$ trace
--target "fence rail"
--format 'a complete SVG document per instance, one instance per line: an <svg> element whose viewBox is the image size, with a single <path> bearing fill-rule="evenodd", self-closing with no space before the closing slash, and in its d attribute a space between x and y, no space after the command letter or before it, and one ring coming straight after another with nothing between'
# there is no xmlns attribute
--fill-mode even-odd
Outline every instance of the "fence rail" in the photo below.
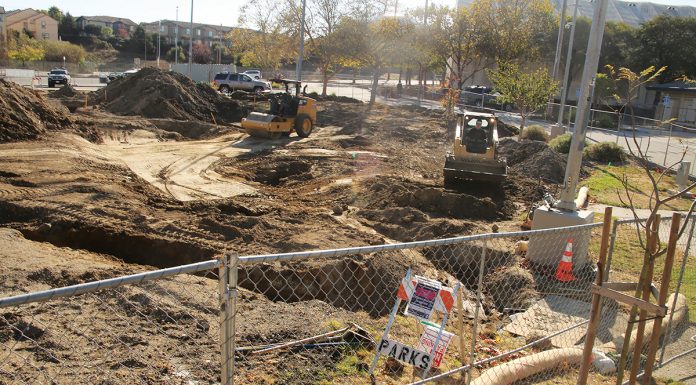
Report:
<svg viewBox="0 0 696 385"><path fill-rule="evenodd" d="M140 382L153 379L166 382L239 383L369 383L368 367L396 299L395 293L407 269L453 288L458 281L463 285L462 295L444 324L449 345L429 378L421 378L418 369L381 357L374 373L375 383L424 383L443 378L459 379L477 385L502 375L517 359L540 364L557 359L567 363L530 376L526 381L533 383L554 377L572 379L578 374L573 365L589 314L589 288L595 277L593 263L598 253L601 223L563 228L477 235L427 241L291 253L243 256L228 254L227 258L0 298L0 380L11 383ZM639 267L635 220L613 221L611 280L631 279ZM659 370L678 371L691 347L685 347L694 328L672 303ZM403 314L405 305L398 306L387 338L412 347L427 345L426 333L433 326ZM601 351L616 351L626 310L616 302L605 300L596 346ZM696 283L683 279L694 272L692 224L679 241L680 259L676 260L674 279L692 307L696 298ZM557 264L569 238L573 243L573 266L560 277ZM590 383L610 382L611 374L591 373ZM53 273L42 271L34 278L61 283ZM663 218L659 237L665 241L669 223ZM436 311L430 321L445 322L445 315Z"/></svg>

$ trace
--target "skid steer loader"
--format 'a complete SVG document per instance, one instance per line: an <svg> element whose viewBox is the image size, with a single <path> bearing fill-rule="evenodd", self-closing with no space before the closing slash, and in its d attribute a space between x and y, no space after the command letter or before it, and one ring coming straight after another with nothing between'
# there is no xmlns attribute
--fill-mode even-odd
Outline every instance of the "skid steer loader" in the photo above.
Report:
<svg viewBox="0 0 696 385"><path fill-rule="evenodd" d="M444 169L444 178L445 186L455 186L459 182L467 180L495 182L502 182L507 176L507 162L498 156L497 147L498 141L496 116L490 113L474 112L467 112L458 114L454 142L452 151L446 154Z"/></svg>
<svg viewBox="0 0 696 385"><path fill-rule="evenodd" d="M271 79L270 82L284 84L285 92L269 94L269 99L271 107L269 113L252 112L247 117L242 119L241 126L250 136L276 139L282 136L288 136L294 131L302 138L308 137L316 124L317 114L316 100L305 96L301 94L301 82L296 80L278 79Z"/></svg>

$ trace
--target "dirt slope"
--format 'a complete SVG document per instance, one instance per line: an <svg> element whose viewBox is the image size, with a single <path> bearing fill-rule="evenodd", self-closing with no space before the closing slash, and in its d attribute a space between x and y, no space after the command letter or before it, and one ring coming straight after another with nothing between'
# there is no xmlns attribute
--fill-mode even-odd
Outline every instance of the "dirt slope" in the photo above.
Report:
<svg viewBox="0 0 696 385"><path fill-rule="evenodd" d="M53 130L69 128L73 125L67 115L67 109L49 103L38 93L9 81L0 79L0 142L6 142L30 139L35 139L48 130Z"/></svg>

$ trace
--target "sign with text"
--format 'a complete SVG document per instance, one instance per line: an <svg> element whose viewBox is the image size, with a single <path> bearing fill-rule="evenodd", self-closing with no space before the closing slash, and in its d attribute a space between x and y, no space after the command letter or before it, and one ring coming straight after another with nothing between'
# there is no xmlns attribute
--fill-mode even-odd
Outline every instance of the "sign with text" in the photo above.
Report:
<svg viewBox="0 0 696 385"><path fill-rule="evenodd" d="M379 353L385 355L402 362L424 370L428 368L431 360L431 356L425 352L402 344L396 341L384 339L380 342Z"/></svg>
<svg viewBox="0 0 696 385"><path fill-rule="evenodd" d="M424 278L425 277L418 277L413 293L405 310L405 314L422 320L429 320L432 313L441 288L441 283L437 281Z"/></svg>
<svg viewBox="0 0 696 385"><path fill-rule="evenodd" d="M417 349L422 350L427 352L431 352L437 338L439 328L435 328L427 325L418 343ZM437 368L439 367L443 357L454 334L448 332L443 330L441 339L436 350L435 350L432 367Z"/></svg>

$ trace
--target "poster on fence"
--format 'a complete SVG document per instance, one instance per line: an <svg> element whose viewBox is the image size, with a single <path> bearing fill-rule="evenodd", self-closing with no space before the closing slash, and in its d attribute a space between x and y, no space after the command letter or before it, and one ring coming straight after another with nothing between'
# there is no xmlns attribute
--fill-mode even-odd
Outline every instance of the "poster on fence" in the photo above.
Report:
<svg viewBox="0 0 696 385"><path fill-rule="evenodd" d="M421 320L429 320L435 307L435 303L439 294L442 285L440 282L422 277L417 277L416 284L413 293L405 310L405 315L411 316Z"/></svg>
<svg viewBox="0 0 696 385"><path fill-rule="evenodd" d="M431 352L437 338L440 326L436 327L425 325L425 329L420 338L417 349L427 352ZM434 354L432 367L438 369L450 342L454 334L443 330L440 342Z"/></svg>

